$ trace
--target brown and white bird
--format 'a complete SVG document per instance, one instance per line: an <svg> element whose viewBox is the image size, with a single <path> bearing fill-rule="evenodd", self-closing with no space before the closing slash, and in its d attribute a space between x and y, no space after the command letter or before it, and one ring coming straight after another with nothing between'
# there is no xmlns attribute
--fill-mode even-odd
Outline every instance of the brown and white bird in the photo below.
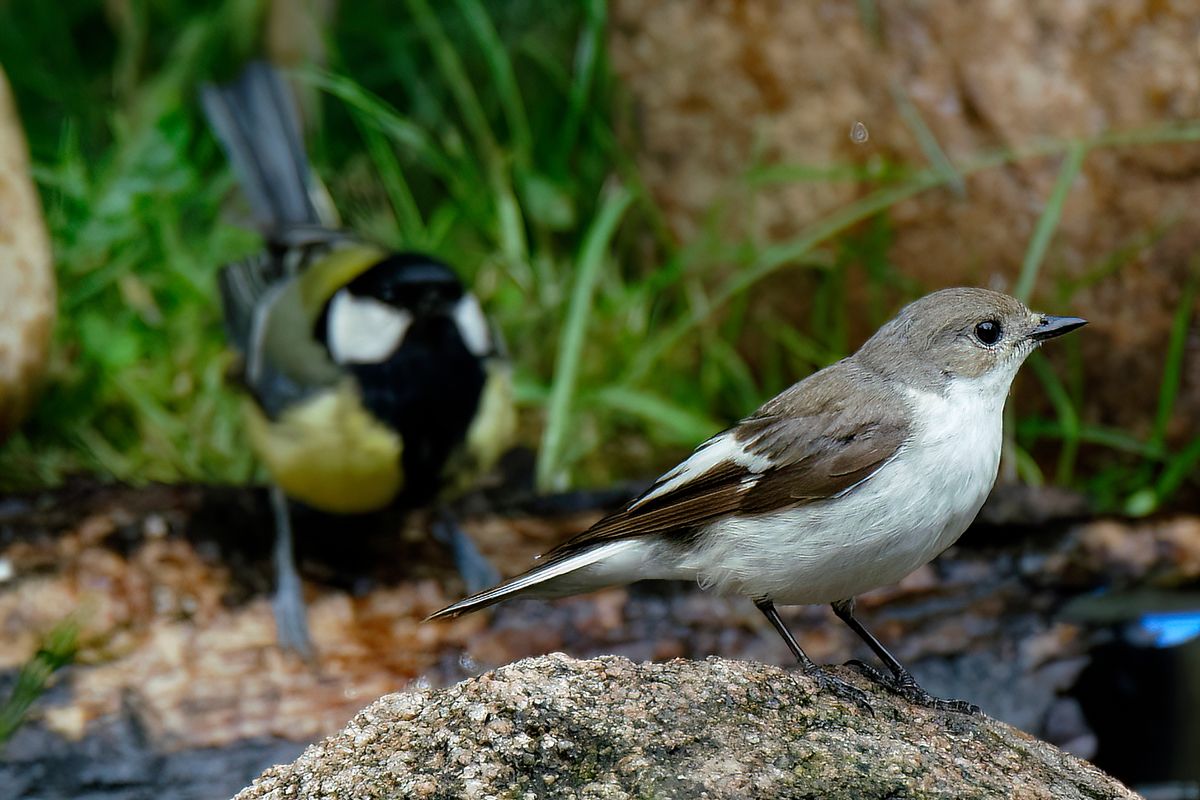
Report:
<svg viewBox="0 0 1200 800"><path fill-rule="evenodd" d="M1036 314L1012 297L982 288L940 290L908 305L852 355L793 385L737 424L700 445L690 457L660 477L646 493L549 553L531 570L434 613L431 618L456 616L514 597L559 597L647 579L689 580L713 591L744 596L757 603L808 673L826 687L865 704L864 693L826 673L808 658L779 618L775 605L831 603L836 613L873 649L892 674L874 676L913 701L960 710L975 710L968 703L933 699L853 614L855 595L896 582L952 545L974 519L995 481L1001 452L1003 407L1015 374L1028 355L1043 342L1086 324L1083 319Z"/></svg>

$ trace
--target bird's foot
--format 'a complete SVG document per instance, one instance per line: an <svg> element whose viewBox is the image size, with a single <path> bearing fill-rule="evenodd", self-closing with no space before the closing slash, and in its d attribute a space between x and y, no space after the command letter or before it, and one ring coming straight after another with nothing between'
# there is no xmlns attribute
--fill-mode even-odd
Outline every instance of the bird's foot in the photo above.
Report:
<svg viewBox="0 0 1200 800"><path fill-rule="evenodd" d="M905 671L898 675L887 674L867 663L853 659L846 663L889 691L916 705L942 711L950 711L972 715L983 713L978 706L964 700L947 700L935 697L922 688L911 674Z"/></svg>
<svg viewBox="0 0 1200 800"><path fill-rule="evenodd" d="M312 662L315 657L315 650L309 632L305 607L298 587L290 591L282 587L276 593L272 602L277 631L278 644L282 649L294 652L308 662Z"/></svg>
<svg viewBox="0 0 1200 800"><path fill-rule="evenodd" d="M449 549L469 595L494 586L500 582L500 575L448 512L434 514L430 528L434 539Z"/></svg>
<svg viewBox="0 0 1200 800"><path fill-rule="evenodd" d="M811 669L805 669L804 674L813 680L817 685L820 691L831 693L846 701L854 704L869 715L874 715L874 710L869 701L868 694L864 691L832 675L823 669L814 665Z"/></svg>

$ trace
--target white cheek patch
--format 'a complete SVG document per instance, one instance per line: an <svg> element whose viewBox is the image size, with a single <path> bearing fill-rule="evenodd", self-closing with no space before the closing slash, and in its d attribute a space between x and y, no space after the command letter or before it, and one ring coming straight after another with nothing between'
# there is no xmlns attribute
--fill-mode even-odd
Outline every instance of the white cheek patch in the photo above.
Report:
<svg viewBox="0 0 1200 800"><path fill-rule="evenodd" d="M454 307L453 315L457 327L466 347L474 356L481 357L487 355L492 351L492 340L490 326L477 299L471 293L465 293Z"/></svg>
<svg viewBox="0 0 1200 800"><path fill-rule="evenodd" d="M369 364L383 362L397 350L413 320L411 313L369 297L358 297L343 289L337 293L331 302L328 317L327 341L331 355L337 364Z"/></svg>

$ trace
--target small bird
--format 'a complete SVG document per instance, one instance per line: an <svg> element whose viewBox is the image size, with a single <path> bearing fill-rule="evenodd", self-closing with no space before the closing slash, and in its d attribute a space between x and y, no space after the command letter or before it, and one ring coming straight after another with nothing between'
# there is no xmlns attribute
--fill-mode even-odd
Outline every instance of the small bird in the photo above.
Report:
<svg viewBox="0 0 1200 800"><path fill-rule="evenodd" d="M832 604L833 610L889 668L890 676L862 664L869 676L914 702L946 710L979 711L972 704L933 698L853 614L856 594L895 583L951 546L973 520L994 484L1001 455L1003 405L1018 368L1039 344L1086 324L1082 318L1039 315L1011 296L975 287L936 291L906 306L852 355L796 383L732 427L712 437L629 504L547 554L542 563L496 587L471 596L430 616L452 617L516 597L559 597L647 579L694 580L704 589L750 597L782 637L807 674L821 686L868 708L865 693L824 671L804 653L777 613L776 604Z"/></svg>
<svg viewBox="0 0 1200 800"><path fill-rule="evenodd" d="M250 399L245 409L249 441L273 478L272 502L276 523L274 607L280 644L310 657L312 649L293 551L288 498L335 515L370 512L396 504L409 508L436 504L446 491L469 484L474 476L492 467L514 438L516 422L509 365L500 338L475 298L446 264L420 252L391 252L340 229L306 159L293 100L276 69L256 61L230 86L203 86L201 97L206 116L231 162L266 241L266 252L222 269L219 284L228 335L243 361L241 379ZM470 590L492 583L499 576L446 514L440 514L434 532L450 546Z"/></svg>

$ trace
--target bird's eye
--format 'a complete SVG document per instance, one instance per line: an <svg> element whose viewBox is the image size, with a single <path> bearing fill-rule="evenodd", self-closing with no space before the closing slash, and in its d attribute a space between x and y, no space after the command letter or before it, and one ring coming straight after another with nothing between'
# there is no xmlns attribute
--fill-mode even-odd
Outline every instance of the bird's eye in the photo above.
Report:
<svg viewBox="0 0 1200 800"><path fill-rule="evenodd" d="M975 325L975 334L979 341L985 345L994 345L1000 338L1002 334L1002 330L1000 324L994 320L986 320Z"/></svg>

